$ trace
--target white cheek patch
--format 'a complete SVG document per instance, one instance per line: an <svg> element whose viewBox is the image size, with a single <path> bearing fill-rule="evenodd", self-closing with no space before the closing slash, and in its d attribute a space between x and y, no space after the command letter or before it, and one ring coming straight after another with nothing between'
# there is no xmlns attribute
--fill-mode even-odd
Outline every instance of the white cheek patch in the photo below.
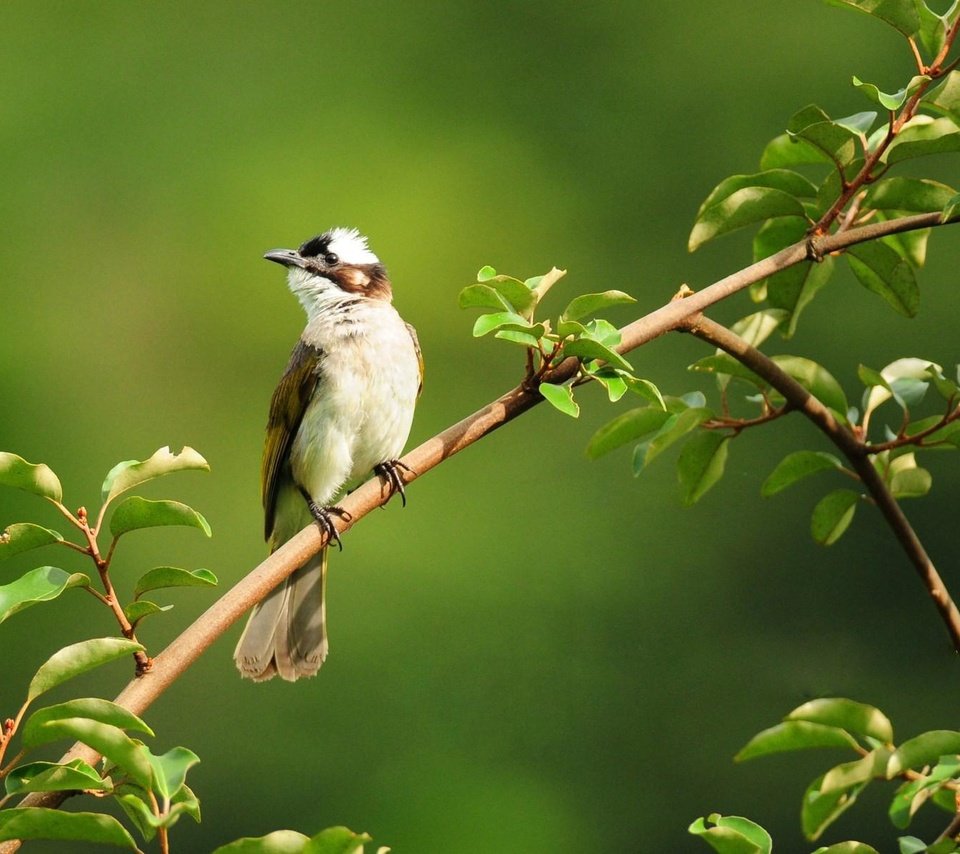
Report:
<svg viewBox="0 0 960 854"><path fill-rule="evenodd" d="M379 258L367 247L367 239L355 229L341 228L334 228L328 232L330 238L327 250L337 255L342 263L353 265L379 264Z"/></svg>
<svg viewBox="0 0 960 854"><path fill-rule="evenodd" d="M358 269L352 269L347 272L345 276L353 287L361 288L365 287L369 284L370 280L369 276L365 273Z"/></svg>

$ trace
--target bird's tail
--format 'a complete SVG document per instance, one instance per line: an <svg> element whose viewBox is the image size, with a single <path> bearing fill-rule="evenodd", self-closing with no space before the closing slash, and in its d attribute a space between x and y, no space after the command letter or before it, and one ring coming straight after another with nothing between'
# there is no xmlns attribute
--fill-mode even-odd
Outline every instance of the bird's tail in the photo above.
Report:
<svg viewBox="0 0 960 854"><path fill-rule="evenodd" d="M296 571L254 608L234 653L234 659L242 677L263 681L278 675L287 682L315 675L326 658L328 649L325 614L325 588L327 564L327 548Z"/></svg>

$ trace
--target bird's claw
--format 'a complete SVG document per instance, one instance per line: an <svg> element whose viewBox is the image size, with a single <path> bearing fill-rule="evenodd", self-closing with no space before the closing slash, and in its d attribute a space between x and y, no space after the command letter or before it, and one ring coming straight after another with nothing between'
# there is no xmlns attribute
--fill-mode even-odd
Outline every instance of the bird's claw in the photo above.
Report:
<svg viewBox="0 0 960 854"><path fill-rule="evenodd" d="M374 466L374 472L384 480L390 491L391 496L398 493L401 498L402 506L406 507L406 499L403 479L400 474L401 470L415 474L412 469L400 460L387 460Z"/></svg>
<svg viewBox="0 0 960 854"><path fill-rule="evenodd" d="M336 516L345 521L350 521L352 517L350 513L337 506L322 507L305 495L311 514L316 522L326 534L329 542L335 542L341 552L343 548L341 539L332 517Z"/></svg>

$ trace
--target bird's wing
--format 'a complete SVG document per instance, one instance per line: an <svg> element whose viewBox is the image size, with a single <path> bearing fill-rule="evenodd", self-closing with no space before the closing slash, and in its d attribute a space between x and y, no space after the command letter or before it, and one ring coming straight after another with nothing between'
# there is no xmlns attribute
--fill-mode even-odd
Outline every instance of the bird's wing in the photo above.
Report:
<svg viewBox="0 0 960 854"><path fill-rule="evenodd" d="M314 395L319 381L318 365L323 356L322 350L299 341L292 354L284 374L273 395L271 402L261 468L261 492L265 515L265 538L269 540L273 530L277 493L284 470L289 464L289 454L292 441L298 430L307 407Z"/></svg>
<svg viewBox="0 0 960 854"><path fill-rule="evenodd" d="M424 363L421 349L417 333L414 327L409 323L404 323L412 339L414 346L419 368L419 375L418 398L422 391L424 375Z"/></svg>

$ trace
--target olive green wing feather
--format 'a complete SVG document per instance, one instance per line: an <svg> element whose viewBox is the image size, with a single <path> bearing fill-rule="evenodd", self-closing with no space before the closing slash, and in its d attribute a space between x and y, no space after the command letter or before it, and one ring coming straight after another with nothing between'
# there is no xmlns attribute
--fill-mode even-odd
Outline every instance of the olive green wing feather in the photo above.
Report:
<svg viewBox="0 0 960 854"><path fill-rule="evenodd" d="M284 374L271 399L261 470L261 493L265 516L265 538L269 540L273 530L277 493L284 473L289 477L289 456L291 445L310 402L316 392L319 379L318 367L323 355L323 351L299 341L292 354Z"/></svg>
<svg viewBox="0 0 960 854"><path fill-rule="evenodd" d="M409 323L404 323L407 329L413 342L419 368L419 375L418 398L423 388L424 370L424 362L418 336L415 328Z"/></svg>

